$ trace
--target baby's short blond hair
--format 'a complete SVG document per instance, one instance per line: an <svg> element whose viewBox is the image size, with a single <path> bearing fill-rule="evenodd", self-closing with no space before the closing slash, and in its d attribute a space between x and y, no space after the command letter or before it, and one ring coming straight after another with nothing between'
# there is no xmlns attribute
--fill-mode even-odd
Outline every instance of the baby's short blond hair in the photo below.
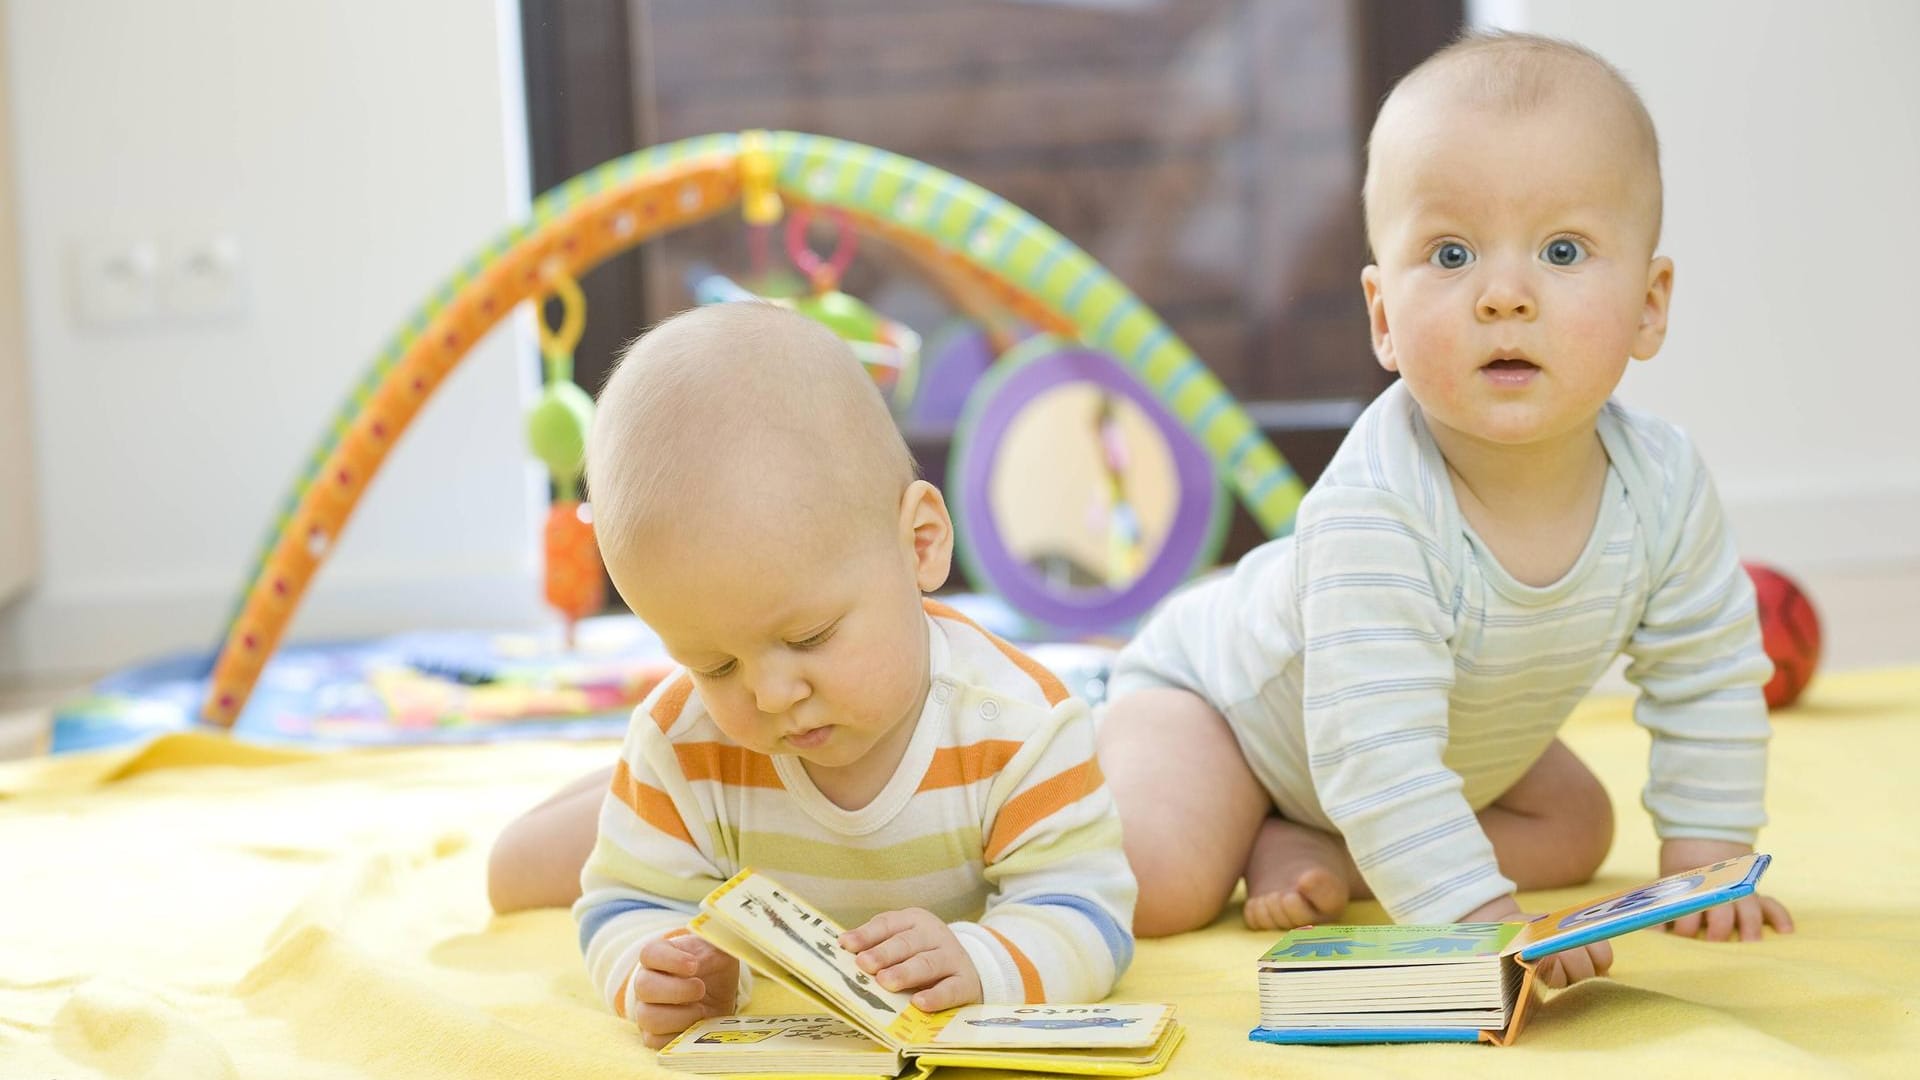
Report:
<svg viewBox="0 0 1920 1080"><path fill-rule="evenodd" d="M618 561L644 539L683 526L689 519L752 499L771 529L786 528L801 517L848 533L853 524L879 521L877 513L896 511L902 494L915 475L913 460L874 382L844 341L818 322L773 304L743 301L695 308L665 320L630 345L603 389L588 442L587 476L600 545L620 581Z"/></svg>
<svg viewBox="0 0 1920 1080"><path fill-rule="evenodd" d="M1375 165L1384 131L1391 131L1396 112L1410 101L1429 95L1440 95L1451 103L1511 113L1529 113L1566 95L1598 92L1595 100L1615 106L1615 117L1596 113L1596 121L1611 120L1622 125L1621 135L1649 173L1653 239L1659 237L1662 202L1658 138L1652 119L1637 91L1618 69L1590 49L1568 41L1540 35L1501 31L1469 31L1416 66L1396 84L1381 107L1368 143L1368 161L1362 196L1370 239L1374 234Z"/></svg>

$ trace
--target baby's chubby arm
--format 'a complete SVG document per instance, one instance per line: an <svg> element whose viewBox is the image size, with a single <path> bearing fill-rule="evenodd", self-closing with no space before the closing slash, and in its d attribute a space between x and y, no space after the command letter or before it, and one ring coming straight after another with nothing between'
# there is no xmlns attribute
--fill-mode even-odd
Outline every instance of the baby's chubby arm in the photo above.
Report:
<svg viewBox="0 0 1920 1080"><path fill-rule="evenodd" d="M693 838L707 835L710 814L681 771L670 738L647 712L672 679L637 709L599 817L596 842L582 873L582 895L573 909L589 977L615 1014L638 1024L652 1045L659 1045L698 1016L730 1012L751 986L747 971L697 937L686 936L686 922L697 912L700 899L730 876Z"/></svg>
<svg viewBox="0 0 1920 1080"><path fill-rule="evenodd" d="M1676 449L1674 491L1687 493L1683 504L1676 500L1667 543L1654 549L1671 553L1652 569L1657 574L1641 618L1624 650L1632 659L1626 676L1641 689L1634 718L1653 735L1648 782L1642 797L1662 841L1659 870L1663 876L1749 853L1765 819L1764 798L1770 725L1762 689L1772 670L1762 647L1752 583L1741 564L1706 467L1689 445ZM1765 924L1789 933L1792 919L1778 901L1758 894L1674 921L1668 929L1689 937L1703 933L1708 940L1756 940Z"/></svg>
<svg viewBox="0 0 1920 1080"><path fill-rule="evenodd" d="M1513 883L1501 874L1491 843L1463 793L1463 781L1443 760L1450 736L1449 699L1454 680L1451 572L1429 521L1404 497L1378 488L1338 487L1316 490L1303 505L1296 538L1294 596L1275 601L1299 604L1303 657L1302 709L1308 768L1316 799L1346 842L1360 874L1397 923L1448 923L1477 906L1512 895Z"/></svg>

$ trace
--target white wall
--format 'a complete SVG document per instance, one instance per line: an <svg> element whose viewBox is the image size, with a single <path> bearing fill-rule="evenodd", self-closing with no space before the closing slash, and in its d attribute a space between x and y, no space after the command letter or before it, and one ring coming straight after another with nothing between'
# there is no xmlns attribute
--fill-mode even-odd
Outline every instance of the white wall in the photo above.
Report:
<svg viewBox="0 0 1920 1080"><path fill-rule="evenodd" d="M388 335L446 274L527 207L515 0L272 0L7 0L6 108L11 112L40 514L41 578L25 602L0 613L0 673L98 668L214 641L272 515L325 425ZM389 458L308 597L293 634L311 637L435 625L505 624L538 619L537 480L520 437L520 415L535 370L522 328L494 335L451 377ZM222 232L238 239L247 293L242 314L224 321L100 331L77 320L67 274L77 245L107 239L191 239Z"/></svg>
<svg viewBox="0 0 1920 1080"><path fill-rule="evenodd" d="M1687 427L1708 458L1746 554L1796 569L1830 569L1879 563L1920 563L1920 346L1911 330L1920 308L1920 68L1920 4L1889 0L1831 3L1719 0L1483 0L1468 7L1477 24L1562 36L1588 46L1621 68L1640 89L1661 134L1666 185L1665 250L1677 263L1671 334L1660 356L1630 371L1621 396Z"/></svg>

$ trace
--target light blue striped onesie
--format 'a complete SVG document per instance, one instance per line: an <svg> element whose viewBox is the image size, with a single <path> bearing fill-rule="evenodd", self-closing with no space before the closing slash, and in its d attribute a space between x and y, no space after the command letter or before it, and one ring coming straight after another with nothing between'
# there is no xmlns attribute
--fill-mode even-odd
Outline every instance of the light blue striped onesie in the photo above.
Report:
<svg viewBox="0 0 1920 1080"><path fill-rule="evenodd" d="M1634 718L1652 733L1650 776L1642 795L1661 838L1711 838L1751 844L1762 824L1768 721L1761 690L1772 669L1761 648L1753 590L1739 563L1708 473L1684 433L1658 419L1610 401L1597 420L1610 465L1595 529L1573 567L1556 584L1532 588L1508 575L1461 516L1440 453L1404 385L1396 382L1366 410L1302 505L1295 535L1263 544L1229 572L1197 583L1166 601L1115 663L1112 695L1157 685L1190 689L1224 713L1251 768L1285 818L1342 835L1372 890L1397 922L1449 922L1513 890L1474 815L1516 782L1549 746L1568 714L1623 651L1632 659L1626 674L1641 690Z"/></svg>

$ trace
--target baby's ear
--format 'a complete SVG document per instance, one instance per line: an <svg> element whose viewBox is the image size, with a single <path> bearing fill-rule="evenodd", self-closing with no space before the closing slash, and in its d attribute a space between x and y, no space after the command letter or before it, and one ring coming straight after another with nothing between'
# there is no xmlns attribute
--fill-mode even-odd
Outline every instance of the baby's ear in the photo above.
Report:
<svg viewBox="0 0 1920 1080"><path fill-rule="evenodd" d="M923 593L931 593L945 583L950 572L954 538L951 517L939 488L924 480L914 480L902 495L900 519L903 538L910 543L917 585Z"/></svg>
<svg viewBox="0 0 1920 1080"><path fill-rule="evenodd" d="M1634 358L1644 360L1652 358L1661 348L1667 331L1674 270L1671 258L1662 256L1653 259L1650 264L1647 288L1631 354Z"/></svg>
<svg viewBox="0 0 1920 1080"><path fill-rule="evenodd" d="M1381 273L1377 265L1369 265L1363 270L1361 282L1364 296L1369 315L1372 344L1377 360L1384 369L1390 372L1397 372L1397 358L1387 321L1387 317L1381 285Z"/></svg>

